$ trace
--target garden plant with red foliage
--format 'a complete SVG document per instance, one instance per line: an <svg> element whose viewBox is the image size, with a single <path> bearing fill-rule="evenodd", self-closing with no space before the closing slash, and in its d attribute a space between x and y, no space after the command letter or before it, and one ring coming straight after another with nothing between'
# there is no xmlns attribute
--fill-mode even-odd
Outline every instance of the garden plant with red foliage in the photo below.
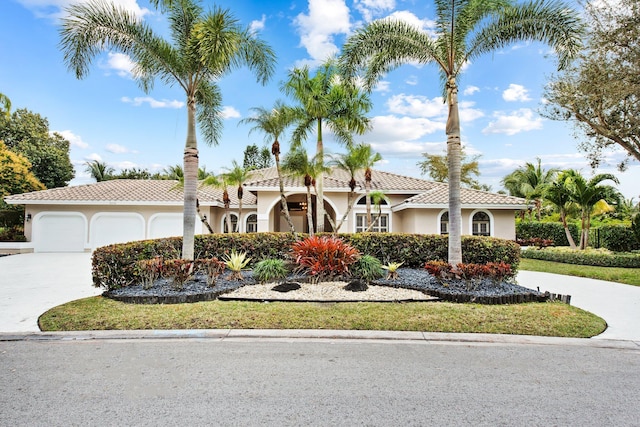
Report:
<svg viewBox="0 0 640 427"><path fill-rule="evenodd" d="M359 251L353 247L345 243L340 238L328 236L313 236L297 242L292 245L292 255L295 262L298 266L299 271L309 275L317 281L329 280L336 277L349 275L349 267L355 263L361 256Z"/></svg>

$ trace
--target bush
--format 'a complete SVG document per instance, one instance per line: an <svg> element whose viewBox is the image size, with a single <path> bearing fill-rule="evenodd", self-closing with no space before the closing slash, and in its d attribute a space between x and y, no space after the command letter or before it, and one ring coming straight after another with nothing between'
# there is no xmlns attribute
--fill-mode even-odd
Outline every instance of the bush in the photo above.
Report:
<svg viewBox="0 0 640 427"><path fill-rule="evenodd" d="M162 269L164 277L172 280L172 287L177 290L182 290L186 281L191 277L193 270L193 261L180 259L170 259L164 261Z"/></svg>
<svg viewBox="0 0 640 427"><path fill-rule="evenodd" d="M376 258L370 255L362 255L356 262L351 269L351 275L356 278L369 282L376 279L383 278L384 272L381 262Z"/></svg>
<svg viewBox="0 0 640 427"><path fill-rule="evenodd" d="M446 262L438 261L426 262L424 267L430 274L439 279L449 279L460 278L468 280L491 279L500 282L515 276L515 272L512 270L510 265L502 262L498 263L491 262L486 264L462 263L457 264L456 268Z"/></svg>
<svg viewBox="0 0 640 427"><path fill-rule="evenodd" d="M216 281L217 277L225 271L226 266L225 262L219 260L215 257L207 259L196 259L194 262L194 270L201 272L205 274L207 278L207 286L214 286Z"/></svg>
<svg viewBox="0 0 640 427"><path fill-rule="evenodd" d="M516 240L540 239L545 240L552 240L556 246L569 246L569 245L564 228L561 223L549 222L525 222L524 221L516 223ZM579 242L579 228L576 224L570 223L569 226L569 230L575 242Z"/></svg>
<svg viewBox="0 0 640 427"><path fill-rule="evenodd" d="M628 253L613 253L605 249L574 250L567 248L546 248L544 249L528 249L522 251L522 257L526 258L557 262L571 264L606 267L640 268L640 254Z"/></svg>
<svg viewBox="0 0 640 427"><path fill-rule="evenodd" d="M358 250L347 244L337 237L323 236L312 236L293 244L292 249L294 259L299 271L309 275L317 281L329 280L339 276L345 276L349 274L349 267L355 263L360 256Z"/></svg>
<svg viewBox="0 0 640 427"><path fill-rule="evenodd" d="M148 260L143 260L137 261L138 273L142 279L142 285L143 289L148 289L152 287L155 281L161 277L163 271L164 263L161 257L158 256Z"/></svg>
<svg viewBox="0 0 640 427"><path fill-rule="evenodd" d="M632 227L624 225L607 225L597 228L591 228L589 242L591 246L604 248L616 252L631 252L629 251L640 249L640 244L636 239Z"/></svg>
<svg viewBox="0 0 640 427"><path fill-rule="evenodd" d="M288 272L285 261L281 259L268 259L258 262L253 269L253 277L261 283L265 283L283 279L287 276Z"/></svg>
<svg viewBox="0 0 640 427"><path fill-rule="evenodd" d="M24 230L22 226L13 226L5 228L0 228L0 242L26 242L26 238L24 235Z"/></svg>

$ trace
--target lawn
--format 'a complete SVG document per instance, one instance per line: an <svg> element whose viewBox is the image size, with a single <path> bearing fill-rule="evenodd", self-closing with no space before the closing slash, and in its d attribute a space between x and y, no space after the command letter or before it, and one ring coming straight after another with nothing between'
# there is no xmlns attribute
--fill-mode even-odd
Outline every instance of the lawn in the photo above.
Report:
<svg viewBox="0 0 640 427"><path fill-rule="evenodd" d="M523 258L518 269L525 270L553 273L580 277L584 277L627 284L636 286L640 286L640 268L600 267L562 263L532 259L527 259Z"/></svg>
<svg viewBox="0 0 640 427"><path fill-rule="evenodd" d="M316 303L215 301L189 304L155 305L126 304L102 297L91 297L55 307L42 315L39 321L42 331L97 330L177 329L309 329L376 330L510 334L569 337L589 337L600 334L607 326L603 319L575 307L560 303L532 303L512 305L494 305L460 304L440 302L384 303Z"/></svg>

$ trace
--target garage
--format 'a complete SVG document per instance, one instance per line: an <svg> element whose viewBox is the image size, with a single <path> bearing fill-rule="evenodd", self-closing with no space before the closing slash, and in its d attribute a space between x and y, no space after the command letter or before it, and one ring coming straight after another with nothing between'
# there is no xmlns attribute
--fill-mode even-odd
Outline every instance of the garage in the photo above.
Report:
<svg viewBox="0 0 640 427"><path fill-rule="evenodd" d="M56 212L46 211L36 215L33 220L33 232L34 252L84 252L87 233L87 222L86 218L82 213L76 212Z"/></svg>
<svg viewBox="0 0 640 427"><path fill-rule="evenodd" d="M91 220L90 229L90 245L92 249L107 245L145 239L145 221L142 215L136 213L120 212L101 212L94 215Z"/></svg>
<svg viewBox="0 0 640 427"><path fill-rule="evenodd" d="M183 217L182 213L159 213L154 215L149 219L148 232L148 238L150 239L171 237L178 236L182 236L183 232Z"/></svg>

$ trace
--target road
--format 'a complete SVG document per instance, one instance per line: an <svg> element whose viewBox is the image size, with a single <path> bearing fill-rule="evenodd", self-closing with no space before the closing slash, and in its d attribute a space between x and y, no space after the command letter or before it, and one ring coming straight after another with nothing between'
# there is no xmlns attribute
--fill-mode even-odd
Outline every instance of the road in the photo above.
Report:
<svg viewBox="0 0 640 427"><path fill-rule="evenodd" d="M590 340L542 341L533 344L396 340L288 339L137 338L133 339L53 339L0 341L0 426L116 425L121 426L189 425L254 426L386 426L465 425L482 426L517 425L636 426L640 424L640 348L636 344L610 345Z"/></svg>

